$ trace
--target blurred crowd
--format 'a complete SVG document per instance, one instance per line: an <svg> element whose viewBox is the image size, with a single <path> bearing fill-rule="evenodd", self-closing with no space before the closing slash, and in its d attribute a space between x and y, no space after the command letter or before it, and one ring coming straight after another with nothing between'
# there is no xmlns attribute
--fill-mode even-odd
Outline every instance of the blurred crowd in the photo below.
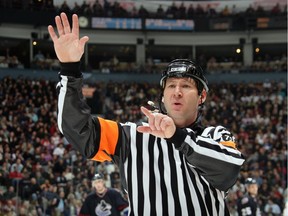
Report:
<svg viewBox="0 0 288 216"><path fill-rule="evenodd" d="M267 54L258 57L253 61L251 65L244 65L239 59L226 57L219 58L203 54L198 56L197 62L199 62L202 68L210 74L221 73L236 73L261 72L259 73L268 72L287 72L287 56L285 52L281 56L277 56L271 57L271 55ZM135 62L130 62L122 61L120 57L115 55L106 61L100 61L98 69L93 67L88 65L83 65L85 72L96 72L108 74L111 73L141 73L152 74L162 70L171 59L162 59L164 60L154 59L149 56L146 60L145 64L140 65ZM30 68L40 70L60 70L60 63L58 59L51 57L49 53L43 53L39 49L33 58ZM8 54L5 56L0 56L0 68L14 68L23 69L24 67L16 55L11 56Z"/></svg>
<svg viewBox="0 0 288 216"><path fill-rule="evenodd" d="M227 6L220 9L214 7L213 4L205 4L205 6L199 3L195 4L191 2L186 2L176 3L172 0L170 5L162 5L154 6L154 10L148 9L142 4L138 6L133 5L131 9L131 4L120 1L101 0L89 1L83 1L81 4L75 1L73 7L65 0L59 5L54 4L53 0L34 0L30 1L14 0L13 1L7 0L0 0L0 7L5 8L11 8L28 10L39 11L65 12L69 14L74 13L87 16L110 17L129 17L152 18L169 18L188 19L198 17L216 17L239 16L237 15L246 16L278 16L287 14L287 5L283 8L279 3L275 3L273 7L265 8L259 4L255 6L251 5L245 9L239 9L235 4L231 8Z"/></svg>
<svg viewBox="0 0 288 216"><path fill-rule="evenodd" d="M57 107L56 82L45 80L33 80L23 77L16 78L6 77L0 80L0 215L59 215L70 216L77 215L84 199L91 190L91 178L98 171L105 175L106 185L122 191L118 167L109 162L101 163L90 161L75 151L59 131L57 125ZM245 192L244 181L247 177L255 177L259 186L259 202L263 215L270 215L264 208L268 209L267 205L276 205L283 209L287 200L284 195L287 190L287 82L275 82L267 80L263 83L242 83L238 84L228 83L210 84L211 91L202 111L203 124L208 125L221 124L231 130L237 139L238 147L247 159L237 182L230 192L227 199L232 215L236 215L235 205L236 199ZM143 83L131 83L101 82L92 84L95 89L92 112L109 119L116 120L120 122L145 120L139 109L140 105L147 105L147 100L158 101L160 92L159 86L155 84Z"/></svg>
<svg viewBox="0 0 288 216"><path fill-rule="evenodd" d="M53 0L33 0L29 1L15 0L0 0L0 8L13 8L17 10L40 11L65 12L69 14L75 13L79 15L105 17L138 17L147 18L190 19L207 17L211 19L215 17L244 17L287 16L287 6L281 5L277 2L269 4L264 7L259 4L254 4L250 5L246 8L239 8L235 5L221 8L209 2L202 4L196 1L171 2L161 5L153 4L153 10L150 8L146 9L144 5L129 3L122 1L100 0L79 2L75 0L73 6L64 0L56 6ZM208 53L197 53L198 59L202 67L210 73L243 73L252 71L257 72L287 71L287 55L281 53L273 58L267 53L263 53L262 49L253 60L252 65L243 65L243 56L231 57L226 56L218 57ZM147 57L145 64L138 64L133 57L129 57L129 61L120 56L116 57L116 64L114 56L109 56L110 59L103 60L99 60L100 65L93 65L94 59L87 61L87 65L84 65L86 71L99 71L103 73L124 72L154 73L162 69L161 66L172 59L158 59L158 57L151 58ZM33 59L21 59L17 50L16 52L8 54L3 52L0 56L0 68L26 68L52 70L59 70L59 62L56 58L55 54L51 51L39 54L37 49L33 55ZM107 53L98 53L98 56L104 55ZM132 54L134 57L137 53Z"/></svg>
<svg viewBox="0 0 288 216"><path fill-rule="evenodd" d="M126 8L126 4L123 4L119 1L111 1L105 0L101 2L97 0L92 4L87 4L85 0L81 6L76 1L74 7L69 7L67 1L63 1L60 7L55 7L56 11L70 13L75 13L90 16L113 17L124 17L157 18L187 19L199 17L234 16L240 15L249 16L261 16L266 15L277 16L287 14L287 6L283 8L278 4L276 4L271 8L265 10L262 6L258 5L256 9L251 5L244 10L239 10L235 4L231 9L227 5L222 9L218 10L209 4L204 8L200 3L195 6L191 2L189 5L184 3L185 2L177 3L171 0L171 6L165 7L160 4L156 10L152 11L148 9L143 5L141 5L137 8L135 6L131 9Z"/></svg>

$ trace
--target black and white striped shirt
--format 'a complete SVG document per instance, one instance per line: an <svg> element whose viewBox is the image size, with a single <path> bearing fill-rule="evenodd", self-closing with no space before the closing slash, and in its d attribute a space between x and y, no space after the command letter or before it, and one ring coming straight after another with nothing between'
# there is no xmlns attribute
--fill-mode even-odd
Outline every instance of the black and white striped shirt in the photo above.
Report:
<svg viewBox="0 0 288 216"><path fill-rule="evenodd" d="M237 150L234 138L231 133L221 126L201 128L197 124L190 128L178 129L170 139L163 139L147 134L137 133L137 125L133 123L119 123L90 115L89 108L85 102L81 91L82 85L81 73L69 64L64 64L60 75L58 105L58 125L60 130L72 145L90 159L98 161L113 160L120 168L122 178L129 196L130 216L168 216L172 216L229 215L225 202L225 193L236 181L240 168L244 161L242 154Z"/></svg>

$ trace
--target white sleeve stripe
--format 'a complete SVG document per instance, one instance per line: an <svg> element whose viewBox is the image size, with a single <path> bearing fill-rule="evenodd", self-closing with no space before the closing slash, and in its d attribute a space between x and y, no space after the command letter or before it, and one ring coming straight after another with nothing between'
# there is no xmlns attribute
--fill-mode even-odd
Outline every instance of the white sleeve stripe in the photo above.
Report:
<svg viewBox="0 0 288 216"><path fill-rule="evenodd" d="M61 75L60 88L60 90L58 98L58 120L57 118L58 127L61 133L63 134L62 123L62 117L64 105L64 101L66 94L67 90L67 86L68 80L67 76L65 76ZM58 84L59 86L59 83Z"/></svg>
<svg viewBox="0 0 288 216"><path fill-rule="evenodd" d="M238 158L231 156L233 155L228 155L224 153L216 151L212 149L206 148L196 144L195 142L191 142L191 138L187 137L185 140L186 143L190 145L197 154L204 155L210 157L212 157L216 159L234 164L239 165L239 166L243 164L244 159L240 157ZM228 149L232 154L231 150L234 150L223 146L223 148ZM240 156L240 154L237 150L236 152L233 152L233 154L235 153ZM221 145L217 144L217 142L213 141L214 142L220 147L222 147ZM209 139L209 144L211 144L211 139ZM204 137L203 139L205 139ZM205 140L204 141L205 143Z"/></svg>
<svg viewBox="0 0 288 216"><path fill-rule="evenodd" d="M222 149L224 149L231 153L240 155L240 152L236 149L230 147L226 147L225 145L220 144L217 142L209 138L207 138L199 136L198 138L197 136L197 141L200 140L204 142L211 144L209 145L214 145L218 146ZM206 141L209 140L209 142Z"/></svg>

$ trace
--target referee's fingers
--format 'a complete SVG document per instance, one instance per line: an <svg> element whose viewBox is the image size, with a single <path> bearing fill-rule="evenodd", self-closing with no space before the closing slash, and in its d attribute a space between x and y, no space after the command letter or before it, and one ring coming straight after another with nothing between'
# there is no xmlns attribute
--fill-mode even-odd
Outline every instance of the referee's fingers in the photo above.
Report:
<svg viewBox="0 0 288 216"><path fill-rule="evenodd" d="M79 23L78 16L75 14L73 14L72 17L72 33L76 34L77 36L78 38L79 36Z"/></svg>
<svg viewBox="0 0 288 216"><path fill-rule="evenodd" d="M151 133L152 131L150 127L148 126L138 126L137 129L138 132L143 133Z"/></svg>
<svg viewBox="0 0 288 216"><path fill-rule="evenodd" d="M141 110L144 115L148 118L152 117L152 115L153 115L151 111L143 106L141 106Z"/></svg>
<svg viewBox="0 0 288 216"><path fill-rule="evenodd" d="M68 20L67 15L63 12L60 14L63 28L65 34L71 33L71 29L70 24Z"/></svg>
<svg viewBox="0 0 288 216"><path fill-rule="evenodd" d="M151 129L152 130L156 130L155 123L155 118L152 112L148 109L142 106L141 105L141 110L146 117L148 118L148 122L149 126Z"/></svg>
<svg viewBox="0 0 288 216"><path fill-rule="evenodd" d="M55 42L58 38L55 32L53 27L50 25L48 27L48 31L53 42Z"/></svg>

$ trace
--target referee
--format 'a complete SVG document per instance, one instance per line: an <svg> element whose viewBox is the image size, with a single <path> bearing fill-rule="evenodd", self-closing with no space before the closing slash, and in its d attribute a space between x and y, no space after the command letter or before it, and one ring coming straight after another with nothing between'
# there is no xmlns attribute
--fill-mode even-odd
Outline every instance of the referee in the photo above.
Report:
<svg viewBox="0 0 288 216"><path fill-rule="evenodd" d="M233 136L224 126L213 126L205 127L200 124L200 109L207 97L208 85L200 67L190 60L180 59L172 61L162 75L160 83L162 87L161 99L157 108L161 112L154 112L145 107L141 107L141 111L147 117L147 121L139 124L130 122L119 123L90 115L90 110L83 97L81 89L83 82L82 74L79 68L81 56L84 52L84 47L89 38L85 36L79 39L79 27L77 14L72 16L72 29L65 13L55 17L58 34L56 34L52 26L47 27L53 41L56 54L61 63L60 80L57 86L59 90L58 101L58 125L59 129L71 144L89 159L97 161L113 161L119 166L123 185L128 194L130 207L129 216L172 216L230 215L225 202L225 195L228 190L235 182L244 161L242 154L238 150Z"/></svg>

